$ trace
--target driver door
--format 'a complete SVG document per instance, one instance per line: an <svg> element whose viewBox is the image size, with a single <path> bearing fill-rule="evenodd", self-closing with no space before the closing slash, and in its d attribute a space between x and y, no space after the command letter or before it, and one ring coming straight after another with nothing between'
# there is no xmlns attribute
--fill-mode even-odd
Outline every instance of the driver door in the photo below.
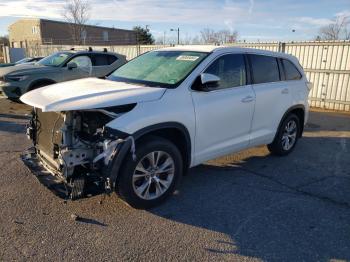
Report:
<svg viewBox="0 0 350 262"><path fill-rule="evenodd" d="M90 77L92 74L92 63L90 57L86 55L78 55L73 58L67 63L65 68L66 69L64 82L65 81L83 78ZM77 66L77 68L71 68L70 70L67 65L70 63L75 63Z"/></svg>
<svg viewBox="0 0 350 262"><path fill-rule="evenodd" d="M207 160L234 152L244 148L248 146L252 120L254 111L255 95L251 85L247 85L246 68L244 55L240 54L226 54L216 59L203 73L213 74L219 77L221 80L214 85L207 86L191 93L195 109L196 119L196 132L195 145L196 151L195 162L199 164Z"/></svg>

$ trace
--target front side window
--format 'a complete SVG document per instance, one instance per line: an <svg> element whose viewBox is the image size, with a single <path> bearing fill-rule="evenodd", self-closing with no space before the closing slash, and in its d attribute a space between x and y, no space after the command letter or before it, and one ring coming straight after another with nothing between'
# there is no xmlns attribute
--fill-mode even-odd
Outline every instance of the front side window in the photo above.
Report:
<svg viewBox="0 0 350 262"><path fill-rule="evenodd" d="M232 54L226 55L220 57L209 66L204 72L218 76L220 80L217 86L210 88L213 89L221 89L246 85L246 70L245 65L244 56L239 54Z"/></svg>
<svg viewBox="0 0 350 262"><path fill-rule="evenodd" d="M252 69L254 84L273 82L275 82L280 81L278 63L277 64L277 59L275 57L260 55L249 55L250 60Z"/></svg>
<svg viewBox="0 0 350 262"><path fill-rule="evenodd" d="M91 68L92 68L92 64L91 60L88 56L84 55L79 55L81 56L77 56L70 60L69 63L76 63L78 68L82 70L83 71L90 72Z"/></svg>
<svg viewBox="0 0 350 262"><path fill-rule="evenodd" d="M116 70L109 78L110 80L127 82L138 83L153 86L169 87L170 88L174 87L187 77L192 71L208 54L203 52L181 51L154 51L142 55L132 60Z"/></svg>
<svg viewBox="0 0 350 262"><path fill-rule="evenodd" d="M86 67L91 66L91 61L89 57L87 56L77 56L72 59L71 59L70 63L76 63L78 67Z"/></svg>
<svg viewBox="0 0 350 262"><path fill-rule="evenodd" d="M54 66L52 67L60 66L71 54L72 53L64 52L59 52L51 55L42 59L38 62L38 64L46 66Z"/></svg>
<svg viewBox="0 0 350 262"><path fill-rule="evenodd" d="M286 80L297 80L301 79L302 76L298 70L293 63L285 59L282 59L282 63L284 68Z"/></svg>

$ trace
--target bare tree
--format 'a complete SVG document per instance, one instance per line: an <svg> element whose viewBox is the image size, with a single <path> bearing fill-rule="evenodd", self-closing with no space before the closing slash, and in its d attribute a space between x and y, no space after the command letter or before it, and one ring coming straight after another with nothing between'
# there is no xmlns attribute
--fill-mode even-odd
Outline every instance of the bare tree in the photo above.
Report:
<svg viewBox="0 0 350 262"><path fill-rule="evenodd" d="M3 35L5 36L0 36L0 45L3 45L8 46L9 44L9 39L8 35Z"/></svg>
<svg viewBox="0 0 350 262"><path fill-rule="evenodd" d="M238 33L237 31L223 30L219 30L221 31L216 32L216 37L219 43L233 43L237 41Z"/></svg>
<svg viewBox="0 0 350 262"><path fill-rule="evenodd" d="M201 44L201 40L199 36L197 35L193 37L191 43L192 44L196 45L197 44Z"/></svg>
<svg viewBox="0 0 350 262"><path fill-rule="evenodd" d="M64 8L63 16L70 26L71 35L73 40L75 44L85 44L86 36L86 25L89 19L91 6L88 0L66 0Z"/></svg>
<svg viewBox="0 0 350 262"><path fill-rule="evenodd" d="M202 42L207 43L220 43L222 44L227 43L231 43L236 42L238 36L238 32L236 31L226 30L222 30L216 31L212 29L208 28L205 28L200 31Z"/></svg>
<svg viewBox="0 0 350 262"><path fill-rule="evenodd" d="M217 42L215 36L215 31L212 29L209 28L205 28L201 30L200 33L202 41L202 42L207 43L215 43Z"/></svg>
<svg viewBox="0 0 350 262"><path fill-rule="evenodd" d="M192 36L188 33L186 32L182 37L182 42L181 40L182 44L187 45L192 44Z"/></svg>
<svg viewBox="0 0 350 262"><path fill-rule="evenodd" d="M350 38L350 32L349 28L350 24L350 17L345 15L343 16L339 16L334 19L333 22L325 26L320 28L319 34L316 39L317 40L337 40L342 39L349 40Z"/></svg>

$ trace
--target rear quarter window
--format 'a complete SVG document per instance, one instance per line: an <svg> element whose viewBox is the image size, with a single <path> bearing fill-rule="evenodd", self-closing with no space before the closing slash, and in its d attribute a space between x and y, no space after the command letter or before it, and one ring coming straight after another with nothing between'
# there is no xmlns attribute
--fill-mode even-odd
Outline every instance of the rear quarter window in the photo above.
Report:
<svg viewBox="0 0 350 262"><path fill-rule="evenodd" d="M253 77L254 84L273 82L281 81L280 80L279 69L277 60L276 58L271 56L257 55L249 55Z"/></svg>
<svg viewBox="0 0 350 262"><path fill-rule="evenodd" d="M285 59L282 59L282 64L284 69L285 75L286 80L298 80L302 78L302 76L298 69L296 67L293 63Z"/></svg>
<svg viewBox="0 0 350 262"><path fill-rule="evenodd" d="M108 55L108 63L111 64L115 62L115 61L119 59L117 57L112 55Z"/></svg>

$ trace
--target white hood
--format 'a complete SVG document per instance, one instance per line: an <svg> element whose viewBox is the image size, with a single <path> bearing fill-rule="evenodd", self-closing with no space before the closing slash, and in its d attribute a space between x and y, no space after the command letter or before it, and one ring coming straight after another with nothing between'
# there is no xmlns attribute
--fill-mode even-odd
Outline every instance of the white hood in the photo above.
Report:
<svg viewBox="0 0 350 262"><path fill-rule="evenodd" d="M21 96L20 100L24 103L40 109L44 112L54 111L57 112L62 111L81 110L102 108L134 103L151 101L160 99L164 93L166 89L162 88L147 87L112 81L93 78L86 78L83 79L65 82L43 87L29 92Z"/></svg>

